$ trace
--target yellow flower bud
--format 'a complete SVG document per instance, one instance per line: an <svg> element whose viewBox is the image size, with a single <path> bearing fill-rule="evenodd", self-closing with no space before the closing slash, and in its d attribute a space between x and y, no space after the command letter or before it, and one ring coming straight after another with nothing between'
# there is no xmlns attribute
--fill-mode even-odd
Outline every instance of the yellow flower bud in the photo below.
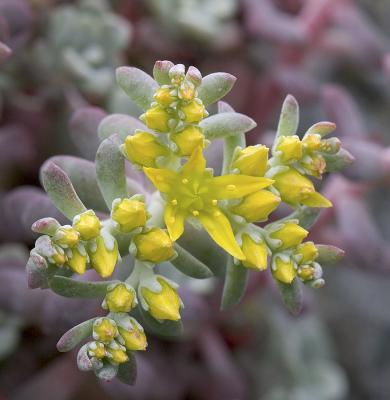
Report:
<svg viewBox="0 0 390 400"><path fill-rule="evenodd" d="M129 311L136 306L136 295L134 289L124 283L120 283L112 287L107 290L107 293L103 304L107 307L109 311L119 313L125 313Z"/></svg>
<svg viewBox="0 0 390 400"><path fill-rule="evenodd" d="M281 201L279 197L275 195L271 192L266 190L261 190L244 197L240 204L231 208L232 212L245 218L249 222L262 221L266 220L271 212L275 210Z"/></svg>
<svg viewBox="0 0 390 400"><path fill-rule="evenodd" d="M136 256L139 260L152 262L157 263L168 260L173 257L175 253L173 247L173 243L166 231L158 228L155 228L147 232L139 234L134 237L134 243L137 249L137 254Z"/></svg>
<svg viewBox="0 0 390 400"><path fill-rule="evenodd" d="M115 268L118 258L118 245L115 239L113 239L113 248L109 250L106 246L104 238L100 235L96 240L96 248L89 249L88 253L90 258L91 265L101 277L105 278L110 276L113 272Z"/></svg>
<svg viewBox="0 0 390 400"><path fill-rule="evenodd" d="M78 274L84 274L86 270L87 260L87 255L85 254L80 253L76 246L75 247L71 249L71 257L68 257L67 263L72 270Z"/></svg>
<svg viewBox="0 0 390 400"><path fill-rule="evenodd" d="M136 228L142 227L146 224L147 216L145 205L142 201L137 200L133 199L123 199L118 202L114 202L112 211L111 216L112 220L118 223L121 231L126 233L131 231Z"/></svg>
<svg viewBox="0 0 390 400"><path fill-rule="evenodd" d="M286 261L288 262L284 261L281 257L276 256L275 261L275 269L273 270L273 274L274 278L281 282L288 284L289 284L293 281L296 276L297 272L295 268L294 264L292 260Z"/></svg>
<svg viewBox="0 0 390 400"><path fill-rule="evenodd" d="M278 174L273 177L275 187L279 192L282 200L291 205L295 205L302 204L311 207L330 207L332 206L331 202L324 197L319 193L315 191L313 183L307 178L294 169L289 169L288 171Z"/></svg>
<svg viewBox="0 0 390 400"><path fill-rule="evenodd" d="M169 132L169 127L168 122L171 117L167 111L160 105L156 105L147 110L144 115L144 120L148 128L161 132Z"/></svg>
<svg viewBox="0 0 390 400"><path fill-rule="evenodd" d="M263 145L258 145L254 146L249 146L245 148L238 153L237 157L232 164L232 168L238 168L241 174L260 177L260 176L264 176L267 168L268 156L269 149Z"/></svg>
<svg viewBox="0 0 390 400"><path fill-rule="evenodd" d="M104 343L110 343L116 337L118 333L118 329L115 321L109 318L105 317L100 317L102 318L98 318L94 321L93 328L93 338L100 341Z"/></svg>
<svg viewBox="0 0 390 400"><path fill-rule="evenodd" d="M317 134L308 134L307 136L306 134L302 141L304 148L310 151L317 151L320 149L321 145L321 136Z"/></svg>
<svg viewBox="0 0 390 400"><path fill-rule="evenodd" d="M76 245L79 241L80 237L80 233L70 226L63 226L59 228L58 228L54 236L53 237L53 241L59 245L63 246L72 247Z"/></svg>
<svg viewBox="0 0 390 400"><path fill-rule="evenodd" d="M325 172L326 168L326 162L322 155L318 154L317 155L310 157L312 158L311 162L307 163L302 163L302 166L308 174L313 176L317 178L321 178L322 174Z"/></svg>
<svg viewBox="0 0 390 400"><path fill-rule="evenodd" d="M318 250L313 242L309 241L299 245L295 253L296 255L300 256L298 260L299 264L304 264L315 260L318 256Z"/></svg>
<svg viewBox="0 0 390 400"><path fill-rule="evenodd" d="M141 290L142 295L149 308L148 311L155 319L162 320L171 320L176 321L180 319L180 315L179 311L181 303L177 292L167 281L160 277L157 277L157 279L160 284L162 288L159 294L145 287L142 287Z"/></svg>
<svg viewBox="0 0 390 400"><path fill-rule="evenodd" d="M98 218L92 210L89 210L85 212L76 216L73 221L73 228L79 232L82 240L89 240L95 238L99 235L101 226L100 220Z"/></svg>
<svg viewBox="0 0 390 400"><path fill-rule="evenodd" d="M168 106L177 99L176 98L176 97L171 94L172 89L168 87L164 88L159 88L156 92L154 96L154 98L157 102L163 106Z"/></svg>
<svg viewBox="0 0 390 400"><path fill-rule="evenodd" d="M141 351L146 350L147 345L147 341L146 336L142 328L132 321L132 329L128 330L122 327L119 327L119 333L123 339L125 347L130 351Z"/></svg>
<svg viewBox="0 0 390 400"><path fill-rule="evenodd" d="M95 357L99 359L103 359L106 355L106 351L105 347L103 343L96 341L92 341L94 342L89 343L88 348L88 352L91 357Z"/></svg>
<svg viewBox="0 0 390 400"><path fill-rule="evenodd" d="M128 361L129 358L126 352L123 348L119 346L117 348L116 345L113 349L113 347L108 347L107 350L107 355L110 360L116 363L120 364Z"/></svg>
<svg viewBox="0 0 390 400"><path fill-rule="evenodd" d="M168 150L162 145L158 142L156 138L153 134L142 131L133 135L127 136L125 140L124 149L125 156L133 163L148 167L156 167L156 158L159 157L168 155Z"/></svg>
<svg viewBox="0 0 390 400"><path fill-rule="evenodd" d="M205 115L205 109L204 105L200 102L194 100L192 101L186 105L181 107L181 111L184 113L185 117L185 122L190 123L196 123L203 119Z"/></svg>
<svg viewBox="0 0 390 400"><path fill-rule="evenodd" d="M305 265L300 268L299 267L298 273L299 277L304 281L306 281L314 279L315 272L315 268L309 265Z"/></svg>
<svg viewBox="0 0 390 400"><path fill-rule="evenodd" d="M200 127L195 126L191 125L186 127L183 131L176 133L172 134L171 137L172 140L178 147L181 156L190 156L193 152L198 146L204 147L204 136Z"/></svg>
<svg viewBox="0 0 390 400"><path fill-rule="evenodd" d="M180 86L178 91L179 93L179 97L183 100L188 101L192 100L195 96L195 89L193 84L187 81L184 81Z"/></svg>
<svg viewBox="0 0 390 400"><path fill-rule="evenodd" d="M294 135L292 136L281 136L278 141L278 143L276 147L276 151L280 151L282 153L280 156L280 160L285 163L301 160L303 154L302 151L303 146L298 136Z"/></svg>
<svg viewBox="0 0 390 400"><path fill-rule="evenodd" d="M267 251L267 247L264 242L257 243L247 234L242 234L242 245L241 247L246 259L242 261L243 265L248 268L252 268L258 270L265 270L267 267L267 258L268 254Z"/></svg>
<svg viewBox="0 0 390 400"><path fill-rule="evenodd" d="M66 257L64 253L60 250L57 251L57 248L55 252L51 257L52 259L56 265L61 266L66 262Z"/></svg>
<svg viewBox="0 0 390 400"><path fill-rule="evenodd" d="M286 222L280 229L271 233L270 236L273 239L279 239L282 243L278 250L281 250L297 246L301 243L303 239L307 236L309 232L295 223L290 222Z"/></svg>

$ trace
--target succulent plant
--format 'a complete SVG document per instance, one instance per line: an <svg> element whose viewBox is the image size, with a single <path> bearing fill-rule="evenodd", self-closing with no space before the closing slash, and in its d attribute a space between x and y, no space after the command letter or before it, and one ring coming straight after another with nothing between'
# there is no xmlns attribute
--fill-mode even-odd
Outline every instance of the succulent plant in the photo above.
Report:
<svg viewBox="0 0 390 400"><path fill-rule="evenodd" d="M101 140L94 164L81 159L59 157L46 161L41 170L41 182L51 201L70 222L64 225L52 217L41 218L32 224L32 230L39 234L27 265L28 281L31 288L48 288L64 297L103 298L102 306L108 313L103 317L94 317L76 326L62 336L57 346L62 353L71 350L84 340L91 339L80 348L77 358L78 367L84 371L93 371L101 379L110 380L116 376L127 384L135 383L136 367L134 351L146 350L147 342L144 330L163 336L176 337L182 332L181 310L184 305L177 290L178 284L167 275L165 265L170 264L186 276L204 280L219 274L224 280L221 308L226 309L237 304L244 294L249 270L270 272L288 309L298 314L302 305L302 283L317 289L324 284L322 265L339 259L343 252L336 247L304 241L321 209L331 207L331 202L317 191L307 175L321 178L324 173L348 166L353 159L336 138L323 139L336 128L331 122L321 122L314 125L301 137L297 135L299 113L297 101L289 95L284 102L274 143L271 149L261 145L245 146L245 134L257 124L249 117L235 112L227 103L219 102L217 114L210 115L206 108L218 101L233 88L235 77L225 73L214 73L203 77L197 68L167 61L156 61L152 76L134 67L119 67L116 74L118 84L136 105L144 110L139 121L133 117L119 114L109 115L101 120L97 134ZM203 151L211 142L222 139L224 143L222 174L216 177L208 166ZM290 206L290 214L267 223L270 214L281 204ZM115 277L111 280L87 281L76 276L85 274L91 268L102 278ZM126 174L126 158L137 172L148 179L139 180ZM125 270L117 265L121 257L127 266Z"/></svg>

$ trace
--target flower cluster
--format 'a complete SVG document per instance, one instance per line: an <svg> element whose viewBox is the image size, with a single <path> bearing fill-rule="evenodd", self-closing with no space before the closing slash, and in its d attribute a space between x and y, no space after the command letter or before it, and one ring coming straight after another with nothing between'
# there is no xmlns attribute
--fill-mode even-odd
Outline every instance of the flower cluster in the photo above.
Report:
<svg viewBox="0 0 390 400"><path fill-rule="evenodd" d="M331 207L330 201L317 192L307 175L320 178L340 150L340 143L336 138L322 139L335 128L331 123L320 123L312 126L301 139L281 122L271 151L264 145L245 146L244 133L255 123L247 117L228 110L209 117L206 107L220 98L232 83L232 76L215 74L205 80L195 68L160 60L154 67L154 80L135 69L118 69L118 81L128 94L135 92L134 97L145 110L140 119L146 124L140 129L135 129L120 142L113 136L103 141L96 158L98 183L111 214L100 219L93 210L88 210L73 192L63 205L63 194L72 189L71 184L53 193L56 183L65 181L63 176L44 186L58 203L58 208L72 218L72 225L61 225L51 217L42 219L33 224L33 230L42 234L31 253L29 271L34 277L46 274L46 283L33 286L48 286L63 295L87 295L105 296L102 305L107 312L106 316L88 321L66 334L94 338L80 349L78 359L79 369L91 370L104 379L121 373L121 365L131 366L132 351L146 350L147 342L143 327L153 329L177 329L183 304L178 293L178 285L165 276L164 269L169 262L189 276L205 278L212 275L212 270L176 242L186 231L187 224L192 224L226 252L227 266L235 271L264 271L269 268L274 279L287 287L299 281L316 288L324 285L319 248L312 241L303 242L309 233L299 215L307 207ZM93 269L103 278L122 276L115 268L122 255L135 265L126 280L84 283L69 278L73 273L82 274L89 268ZM125 158L148 178L156 192L147 196L135 192L131 197L126 186ZM204 150L211 141L219 138L225 139L224 168L218 177L207 165ZM294 209L292 215L267 223L270 216L283 201ZM112 169L122 172L113 179ZM115 126L111 123L112 135L116 134ZM225 280L235 275L227 272ZM126 131L122 124L117 130Z"/></svg>

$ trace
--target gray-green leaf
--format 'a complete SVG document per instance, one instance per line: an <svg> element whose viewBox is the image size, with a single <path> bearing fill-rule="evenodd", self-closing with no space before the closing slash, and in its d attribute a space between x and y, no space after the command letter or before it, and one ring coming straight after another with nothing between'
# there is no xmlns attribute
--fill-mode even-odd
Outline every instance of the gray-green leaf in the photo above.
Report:
<svg viewBox="0 0 390 400"><path fill-rule="evenodd" d="M275 281L282 298L283 302L290 313L294 315L298 315L302 308L303 300L302 285L299 279L295 278L291 284L288 284L277 281Z"/></svg>
<svg viewBox="0 0 390 400"><path fill-rule="evenodd" d="M62 296L67 297L92 298L96 298L105 296L107 288L110 284L117 282L118 281L106 281L100 282L82 281L78 281L70 278L59 276L54 276L49 282L50 287L52 291Z"/></svg>
<svg viewBox="0 0 390 400"><path fill-rule="evenodd" d="M59 167L49 160L41 167L41 176L42 184L49 197L58 210L71 220L76 215L86 211L86 208L78 196L67 174Z"/></svg>
<svg viewBox="0 0 390 400"><path fill-rule="evenodd" d="M295 135L297 131L299 122L299 106L295 98L291 95L287 95L287 96L283 103L275 139L281 136L286 136Z"/></svg>
<svg viewBox="0 0 390 400"><path fill-rule="evenodd" d="M180 246L176 242L174 247L178 255L175 259L171 261L171 264L180 271L186 275L195 278L200 279L204 279L213 276L212 272L204 263L199 260L186 250Z"/></svg>
<svg viewBox="0 0 390 400"><path fill-rule="evenodd" d="M136 381L137 375L137 368L136 359L133 353L129 352L128 353L127 352L129 359L130 360L125 363L120 364L118 369L117 376L117 377L122 383L130 385L134 385Z"/></svg>
<svg viewBox="0 0 390 400"><path fill-rule="evenodd" d="M119 67L116 71L116 78L118 84L130 98L132 101L144 110L149 108L153 100L153 96L158 87L158 86L154 79L142 70L132 67Z"/></svg>
<svg viewBox="0 0 390 400"><path fill-rule="evenodd" d="M198 96L202 101L205 106L212 104L224 97L228 93L229 93L233 86L236 81L236 77L228 73L218 72L207 75L203 78L201 84L198 88Z"/></svg>
<svg viewBox="0 0 390 400"><path fill-rule="evenodd" d="M318 253L318 258L316 261L321 264L333 264L338 262L341 261L345 254L344 250L341 249L335 246L330 245L326 245L318 244L320 245L316 245L319 255Z"/></svg>
<svg viewBox="0 0 390 400"><path fill-rule="evenodd" d="M242 114L233 112L225 112L227 113L216 114L202 120L199 124L203 130L205 135L206 139L213 140L227 137L235 135L239 135L247 132L251 130L257 126L254 120Z"/></svg>
<svg viewBox="0 0 390 400"><path fill-rule="evenodd" d="M221 309L224 310L228 309L238 304L244 295L247 283L248 271L242 264L234 264L233 259L230 255L227 262L226 272L223 291L221 305Z"/></svg>
<svg viewBox="0 0 390 400"><path fill-rule="evenodd" d="M59 340L57 344L57 348L59 352L68 352L74 348L82 341L92 334L92 329L95 318L88 320L83 322L75 326L66 332Z"/></svg>
<svg viewBox="0 0 390 400"><path fill-rule="evenodd" d="M103 141L99 147L96 156L96 171L99 188L108 207L110 210L113 200L119 198L127 198L128 196L127 185L125 173L125 160L119 149L119 138L115 135Z"/></svg>

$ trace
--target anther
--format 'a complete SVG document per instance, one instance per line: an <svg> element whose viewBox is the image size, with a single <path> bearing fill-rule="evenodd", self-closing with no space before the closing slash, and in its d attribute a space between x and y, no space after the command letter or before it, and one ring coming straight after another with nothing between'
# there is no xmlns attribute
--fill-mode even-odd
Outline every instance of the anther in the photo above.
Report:
<svg viewBox="0 0 390 400"><path fill-rule="evenodd" d="M228 191L232 191L236 190L236 185L235 185L229 184L231 185L227 185L226 188Z"/></svg>
<svg viewBox="0 0 390 400"><path fill-rule="evenodd" d="M213 199L212 201L212 205L216 206L218 204L218 200L217 199Z"/></svg>
<svg viewBox="0 0 390 400"><path fill-rule="evenodd" d="M197 210L193 210L192 212L193 216L197 217L198 215L199 217L199 211Z"/></svg>
<svg viewBox="0 0 390 400"><path fill-rule="evenodd" d="M182 182L183 184L187 184L189 182L187 178L183 178L185 179L182 179Z"/></svg>
<svg viewBox="0 0 390 400"><path fill-rule="evenodd" d="M174 207L175 206L178 204L177 199L173 199L172 201L171 199L171 203Z"/></svg>

